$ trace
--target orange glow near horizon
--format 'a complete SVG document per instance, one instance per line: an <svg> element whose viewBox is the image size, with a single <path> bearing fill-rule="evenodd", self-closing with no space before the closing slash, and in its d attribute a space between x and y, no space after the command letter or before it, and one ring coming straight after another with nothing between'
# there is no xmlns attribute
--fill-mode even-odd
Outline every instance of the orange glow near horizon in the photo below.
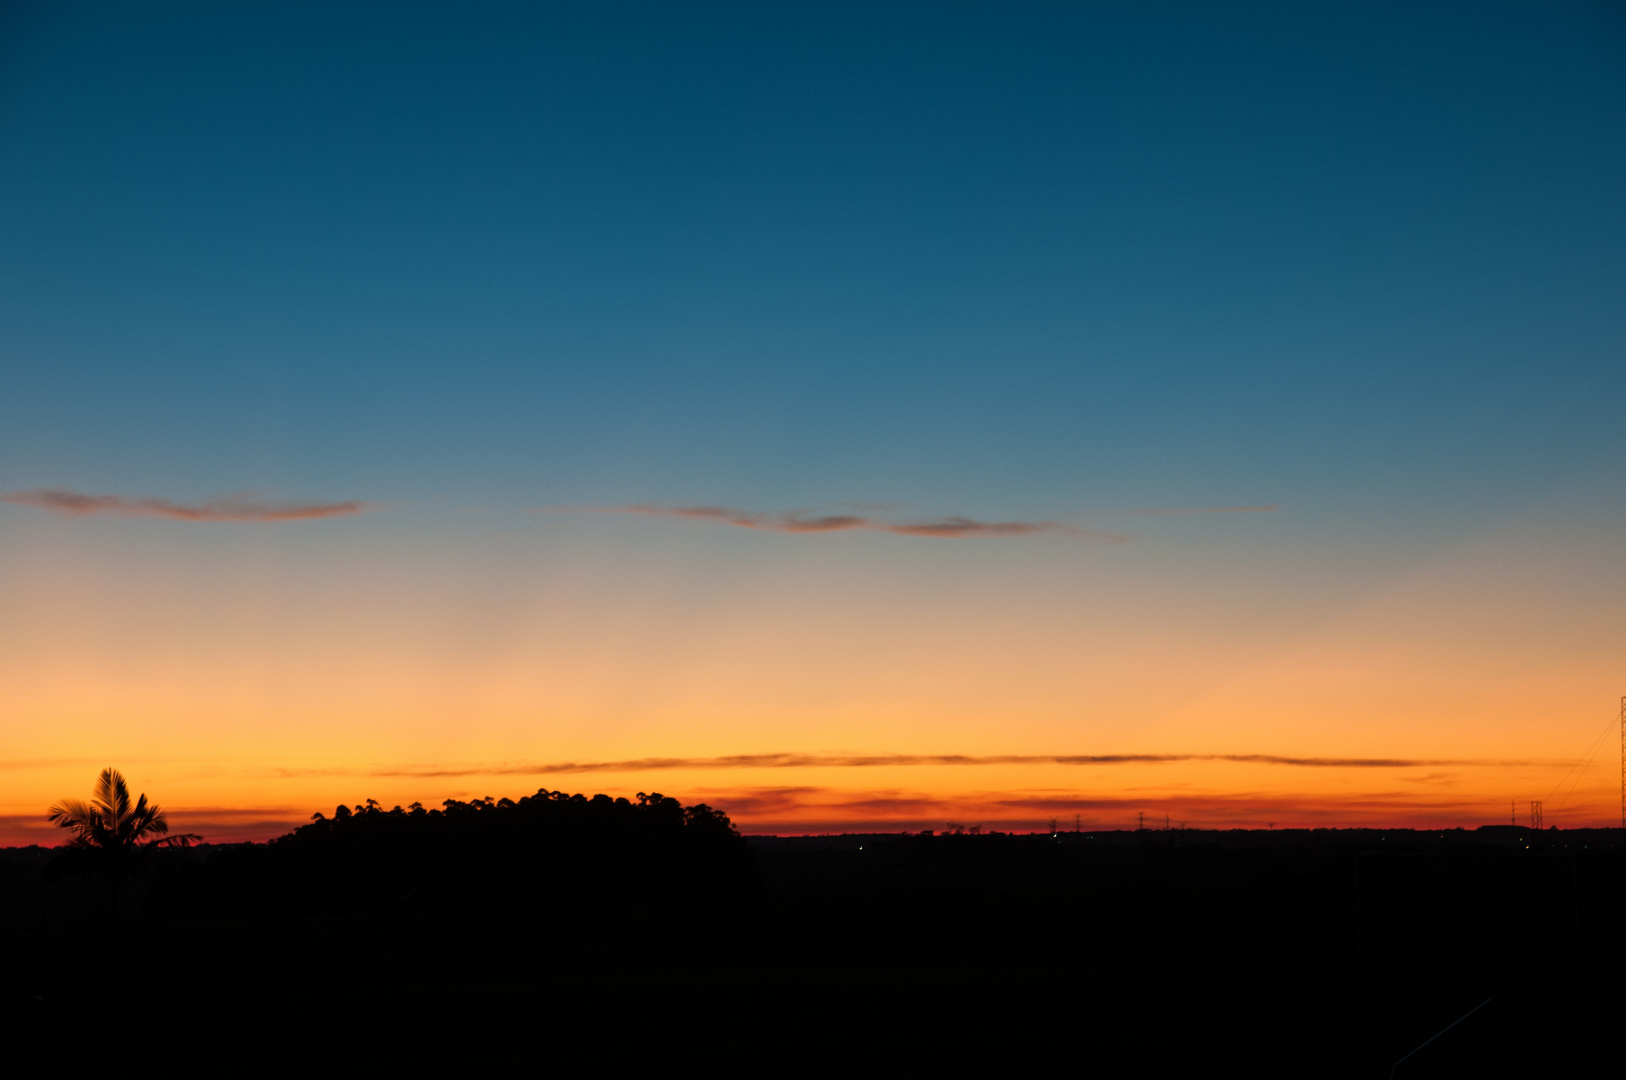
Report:
<svg viewBox="0 0 1626 1080"><path fill-rule="evenodd" d="M267 839L341 803L437 804L445 798L516 797L543 787L616 794L653 790L726 809L747 832L940 829L949 821L1023 831L1078 819L1085 828L1133 828L1138 816L1192 826L1480 826L1546 799L1545 821L1565 827L1619 824L1611 736L1620 630L1589 605L1597 560L1544 556L1553 538L1517 528L1309 603L1255 564L1170 575L1136 547L1025 547L1015 565L946 541L900 556L825 537L768 538L724 574L704 550L598 554L588 545L555 547L541 570L510 551L456 557L388 541L290 554L249 539L203 557L157 545L123 546L114 562L68 533L69 522L8 562L0 577L12 616L0 626L0 727L6 733L0 843L54 842L42 816L49 802L81 794L109 763L171 812L176 825L215 839ZM1075 755L1165 755L1180 760L1085 764L1026 760ZM1360 766L1228 760L1247 755L1401 761ZM995 763L852 762L884 755L994 757ZM772 764L710 760L768 753L818 756Z"/></svg>

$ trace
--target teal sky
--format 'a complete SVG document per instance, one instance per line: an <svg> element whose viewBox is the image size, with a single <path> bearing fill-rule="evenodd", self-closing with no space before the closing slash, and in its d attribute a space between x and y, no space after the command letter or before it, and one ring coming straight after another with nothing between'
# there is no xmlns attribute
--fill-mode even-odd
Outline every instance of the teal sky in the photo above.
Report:
<svg viewBox="0 0 1626 1080"><path fill-rule="evenodd" d="M10 5L0 42L0 488L58 487L185 499L248 488L291 497L503 503L715 503L770 512L869 500L929 514L1043 518L1131 507L1278 503L1341 531L1434 530L1561 487L1617 490L1626 460L1615 419L1626 382L1626 29L1614 5L1149 6L1132 12L1076 5L598 6L574 11L492 6Z"/></svg>

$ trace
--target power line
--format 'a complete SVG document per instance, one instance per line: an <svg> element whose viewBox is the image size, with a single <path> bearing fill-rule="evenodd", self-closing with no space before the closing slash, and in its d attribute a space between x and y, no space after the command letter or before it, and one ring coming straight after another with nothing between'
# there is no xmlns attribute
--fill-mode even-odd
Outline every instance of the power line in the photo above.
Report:
<svg viewBox="0 0 1626 1080"><path fill-rule="evenodd" d="M1615 726L1616 720L1612 717L1600 731L1582 758L1577 759L1566 771L1544 801L1550 801L1578 766L1584 769L1600 745L1610 726ZM1622 718L1626 720L1626 698L1623 698ZM1623 742L1623 748L1626 748L1626 742Z"/></svg>
<svg viewBox="0 0 1626 1080"><path fill-rule="evenodd" d="M1577 773L1555 809L1562 809L1567 803L1568 799L1574 795L1593 762L1588 761Z"/></svg>

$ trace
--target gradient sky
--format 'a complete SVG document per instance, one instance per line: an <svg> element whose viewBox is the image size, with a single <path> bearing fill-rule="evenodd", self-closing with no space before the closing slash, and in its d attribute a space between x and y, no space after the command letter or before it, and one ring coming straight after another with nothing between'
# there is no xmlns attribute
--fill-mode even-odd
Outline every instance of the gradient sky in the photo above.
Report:
<svg viewBox="0 0 1626 1080"><path fill-rule="evenodd" d="M1620 813L1613 728L1626 673L1626 17L1607 3L1382 5L750 4L728 5L4 4L0 16L0 843L44 838L43 809L112 765L211 839L269 836L334 803L521 794L539 787L705 798L756 831L1133 822L1482 825L1546 798L1549 824L1606 824Z"/></svg>

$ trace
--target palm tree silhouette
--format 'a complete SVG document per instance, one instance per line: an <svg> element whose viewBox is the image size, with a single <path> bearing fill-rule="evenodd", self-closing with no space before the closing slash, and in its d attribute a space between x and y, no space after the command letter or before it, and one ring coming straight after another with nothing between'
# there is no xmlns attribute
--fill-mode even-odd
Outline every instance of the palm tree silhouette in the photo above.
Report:
<svg viewBox="0 0 1626 1080"><path fill-rule="evenodd" d="M168 834L169 826L164 811L156 805L149 805L143 793L132 806L128 785L119 771L110 767L101 772L90 803L66 799L50 807L47 820L74 833L66 846L93 854L109 877L111 885L110 932L116 936L119 881L135 858L145 851L162 847L189 847L203 838L195 834Z"/></svg>

